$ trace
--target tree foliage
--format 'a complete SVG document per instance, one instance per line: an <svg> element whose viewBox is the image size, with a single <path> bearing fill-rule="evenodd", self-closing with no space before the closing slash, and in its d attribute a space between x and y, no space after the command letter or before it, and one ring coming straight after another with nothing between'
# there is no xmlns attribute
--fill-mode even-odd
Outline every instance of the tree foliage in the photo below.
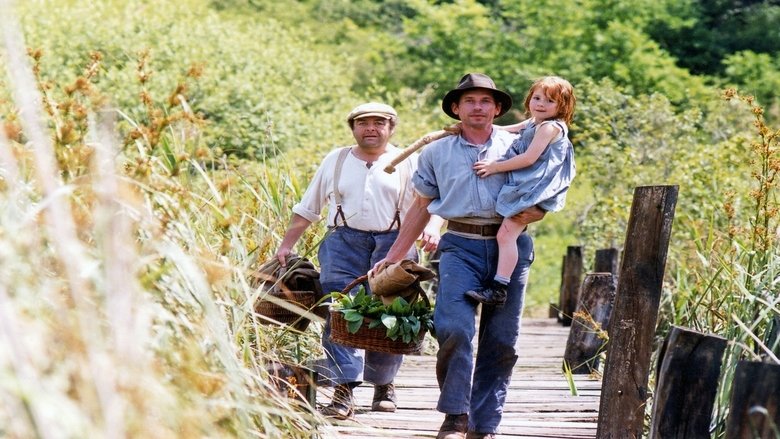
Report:
<svg viewBox="0 0 780 439"><path fill-rule="evenodd" d="M346 66L336 54L324 54L305 31L291 33L286 25L268 17L218 14L201 2L186 3L142 1L129 2L107 1L94 5L49 1L24 3L21 7L28 46L43 50L42 72L50 81L62 77L73 77L80 73L82 60L93 51L103 53L103 69L98 76L98 86L110 94L116 105L132 117L140 116L145 112L136 99L138 78L137 61L138 53L148 53L145 86L150 94L158 97L174 89L181 76L195 64L202 72L200 78L186 93L188 104L207 121L206 141L211 148L238 157L262 158L282 150L299 147L323 134L339 139L342 115L358 98L352 94ZM289 93L293 83L297 93Z"/></svg>
<svg viewBox="0 0 780 439"><path fill-rule="evenodd" d="M649 29L649 33L663 48L677 59L680 66L689 70L695 74L718 75L724 73L725 66L721 63L732 54L748 50L758 53L776 55L780 49L780 2L772 0L686 0L680 2L673 10L678 19L674 21L658 20Z"/></svg>

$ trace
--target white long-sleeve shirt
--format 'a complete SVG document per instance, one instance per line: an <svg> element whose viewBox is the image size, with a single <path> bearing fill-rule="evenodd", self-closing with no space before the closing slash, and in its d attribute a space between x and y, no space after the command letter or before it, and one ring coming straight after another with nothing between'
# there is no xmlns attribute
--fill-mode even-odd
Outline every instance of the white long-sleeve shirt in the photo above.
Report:
<svg viewBox="0 0 780 439"><path fill-rule="evenodd" d="M406 177L405 192L401 207L401 218L403 218L411 205L414 193L412 185L409 181L417 166L417 154L414 154L396 167L396 171L390 175L383 170L402 150L389 143L385 152L368 169L366 162L349 153L344 161L338 186L342 199L342 209L349 227L366 231L384 231L391 225L394 219L400 191L402 186L401 179ZM313 223L320 220L322 210L327 206L327 225L333 226L337 210L335 197L333 193L333 181L338 157L341 147L329 153L321 163L300 202L293 206L292 211ZM402 173L401 167L407 167Z"/></svg>

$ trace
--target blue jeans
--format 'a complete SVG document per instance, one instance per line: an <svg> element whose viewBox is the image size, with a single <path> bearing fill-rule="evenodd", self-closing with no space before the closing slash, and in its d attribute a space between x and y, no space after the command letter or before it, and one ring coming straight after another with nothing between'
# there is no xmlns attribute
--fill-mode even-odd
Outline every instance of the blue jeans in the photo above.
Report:
<svg viewBox="0 0 780 439"><path fill-rule="evenodd" d="M441 253L439 268L440 277L434 314L434 322L439 347L436 371L441 394L437 406L438 411L448 414L469 413L469 431L495 433L500 423L512 370L517 360L515 345L518 339L525 291L530 266L533 260L533 241L525 232L517 240L519 258L509 284L506 304L500 308L484 306L481 315L476 361L473 361L472 341L475 334L476 303L464 295L466 291L487 286L495 274L498 256L498 245L495 239L482 240L465 238L448 233L443 236L439 246Z"/></svg>
<svg viewBox="0 0 780 439"><path fill-rule="evenodd" d="M320 282L325 293L340 292L351 282L357 278L368 273L375 263L384 258L398 235L397 230L386 232L367 232L343 226L330 230L328 235L321 244L318 253L318 259L321 267ZM319 368L318 372L326 379L338 384L367 381L377 385L384 385L393 381L403 361L403 355L364 351L335 343L330 340L331 322L328 314L322 338L322 344L326 354L324 369ZM417 260L416 250L411 249L408 257ZM349 292L353 295L357 293L359 286ZM368 290L367 281L364 286Z"/></svg>

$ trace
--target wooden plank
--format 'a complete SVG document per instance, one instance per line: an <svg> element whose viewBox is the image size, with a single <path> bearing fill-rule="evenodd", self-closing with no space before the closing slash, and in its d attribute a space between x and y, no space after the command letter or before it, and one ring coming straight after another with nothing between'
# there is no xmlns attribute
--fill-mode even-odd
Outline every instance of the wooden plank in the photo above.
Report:
<svg viewBox="0 0 780 439"><path fill-rule="evenodd" d="M636 187L628 225L615 303L608 330L610 339L605 366L602 394L599 412L598 438L642 438L645 406L648 395L647 387L653 339L661 294L667 253L677 196L677 186Z"/></svg>
<svg viewBox="0 0 780 439"><path fill-rule="evenodd" d="M524 319L522 333L517 347L520 357L510 384L498 437L502 439L594 439L596 434L601 383L599 379L583 375L576 376L574 380L580 396L572 396L565 378L559 368L569 330L551 319ZM396 391L399 401L399 409L394 413L370 412L370 404L373 393L373 386L363 384L355 389L355 396L358 406L354 420L336 422L317 429L321 439L340 438L360 439L395 438L435 438L444 415L436 410L439 394L434 374L436 359L433 355L407 356L396 380ZM332 388L318 388L317 400L320 405L328 404Z"/></svg>

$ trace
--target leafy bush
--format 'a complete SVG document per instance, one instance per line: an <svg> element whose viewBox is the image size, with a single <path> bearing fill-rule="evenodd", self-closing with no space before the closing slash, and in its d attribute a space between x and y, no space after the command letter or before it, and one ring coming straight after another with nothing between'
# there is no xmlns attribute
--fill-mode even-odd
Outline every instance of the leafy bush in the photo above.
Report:
<svg viewBox="0 0 780 439"><path fill-rule="evenodd" d="M738 188L745 183L738 170L744 169L746 156L728 141L738 130L747 126L747 121L734 115L727 106L711 104L679 113L663 95L631 96L609 81L598 83L587 81L579 85L580 97L577 114L587 114L587 121L576 120L572 130L577 154L579 175L592 186L594 198L583 224L583 239L618 246L622 241L634 187L643 185L676 184L681 186L676 223L715 218L714 212L720 204L711 195ZM675 234L681 233L676 225Z"/></svg>
<svg viewBox="0 0 780 439"><path fill-rule="evenodd" d="M23 17L28 46L42 50L41 70L44 80L57 84L82 72L80 61L92 52L99 52L104 57L97 83L115 104L135 120L142 120L146 111L137 99L138 91L132 86L138 75L136 59L138 53L149 53L144 73L148 94L158 100L165 99L181 80L181 75L195 65L201 72L200 80L187 91L188 105L208 123L204 128L205 143L217 151L239 157L260 158L316 141L321 148L322 139L341 139L344 114L360 100L351 91L351 81L348 66L335 54L329 55L320 50L304 29L295 30L269 18L214 12L203 1L169 2L109 0L98 4L71 4L55 1L21 3L18 14Z"/></svg>
<svg viewBox="0 0 780 439"><path fill-rule="evenodd" d="M780 114L780 102L778 102L776 92L780 86L780 54L773 55L762 53L755 53L749 50L735 53L722 60L725 67L724 77L727 84L755 97L760 105L768 112L767 117L777 121Z"/></svg>

